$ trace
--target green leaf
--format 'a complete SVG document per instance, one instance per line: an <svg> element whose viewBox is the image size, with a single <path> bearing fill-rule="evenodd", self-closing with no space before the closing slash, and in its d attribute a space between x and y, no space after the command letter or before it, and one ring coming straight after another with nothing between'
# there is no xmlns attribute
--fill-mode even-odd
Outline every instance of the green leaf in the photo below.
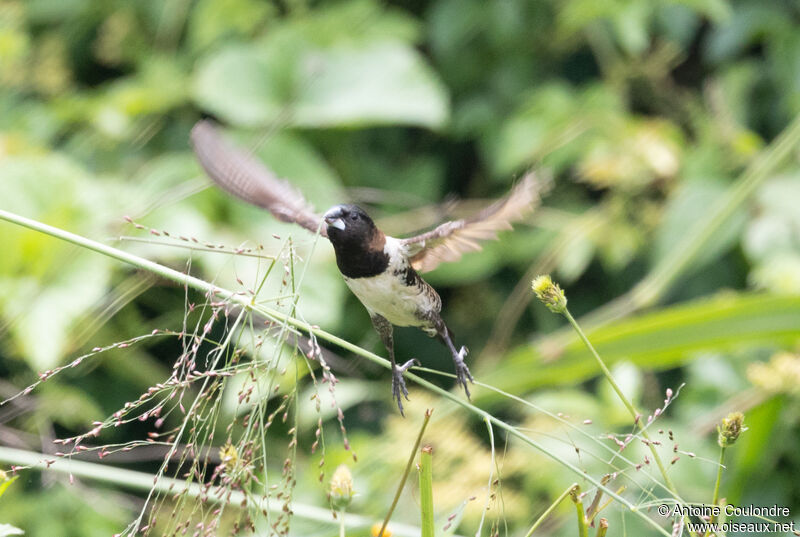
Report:
<svg viewBox="0 0 800 537"><path fill-rule="evenodd" d="M728 466L733 469L730 488L727 494L729 504L737 504L747 494L753 479L759 479L777 463L776 458L775 445L782 444L781 440L786 432L781 426L781 416L788 405L785 397L777 396L768 399L745 412L745 425L749 428L740 437L734 446L727 451L732 452Z"/></svg>
<svg viewBox="0 0 800 537"><path fill-rule="evenodd" d="M557 271L560 281L566 284L574 282L584 273L595 254L595 246L587 235L582 229L578 229L575 234L569 248L564 248L558 259Z"/></svg>
<svg viewBox="0 0 800 537"><path fill-rule="evenodd" d="M728 22L733 13L733 9L728 0L676 0L675 4L688 6L694 11L709 18L714 22Z"/></svg>
<svg viewBox="0 0 800 537"><path fill-rule="evenodd" d="M263 26L265 22L274 17L277 10L276 5L255 0L200 0L190 14L188 33L188 40L193 49L201 49L215 42L228 38L245 37L251 34Z"/></svg>
<svg viewBox="0 0 800 537"><path fill-rule="evenodd" d="M103 297L110 274L111 263L102 257L31 231L3 223L3 254L0 258L0 310L10 326L12 348L36 369L47 369L57 363L69 346L71 324ZM61 155L48 155L35 158L10 158L0 161L0 198L2 205L27 216L79 232L102 228L123 198L113 199L104 187L111 186L112 182L102 183Z"/></svg>
<svg viewBox="0 0 800 537"><path fill-rule="evenodd" d="M195 76L193 91L195 100L199 106L236 125L247 126L263 125L279 115L281 109L289 99L288 95L280 89L285 75L278 65L273 64L270 57L249 46L230 46L203 61Z"/></svg>
<svg viewBox="0 0 800 537"><path fill-rule="evenodd" d="M211 57L199 67L194 86L194 95L200 106L232 123L245 126L262 126L274 121L285 121L291 125L309 127L331 127L394 124L416 125L432 128L442 127L448 118L448 98L443 85L418 53L410 46L399 42L385 41L363 46L348 44L331 46L326 48L315 47L294 36L280 41L276 39L265 47L229 47Z"/></svg>
<svg viewBox="0 0 800 537"><path fill-rule="evenodd" d="M763 261L776 255L793 252L800 253L800 215L797 210L800 199L800 176L793 174L772 179L763 185L757 195L758 214L749 223L748 228L743 236L743 248L748 257L755 262Z"/></svg>
<svg viewBox="0 0 800 537"><path fill-rule="evenodd" d="M90 101L90 114L92 122L101 133L113 139L124 139L135 134L134 121L146 115L163 114L188 100L187 87L187 76L180 65L170 57L149 56L140 72L135 76L126 77L113 82L103 94Z"/></svg>
<svg viewBox="0 0 800 537"><path fill-rule="evenodd" d="M587 336L606 363L612 364L625 360L643 369L661 370L679 366L703 351L726 350L759 345L769 346L790 345L800 340L800 296L776 296L760 294L726 294L719 296L670 307L657 312L609 325L590 332ZM579 383L599 374L599 366L583 344L576 339L564 347L557 357L545 353L534 345L526 345L513 350L500 368L481 374L481 381L512 393L520 394L539 387Z"/></svg>
<svg viewBox="0 0 800 537"><path fill-rule="evenodd" d="M749 3L741 6L732 12L732 16L722 24L717 24L704 41L704 51L706 58L712 62L720 62L728 60L741 53L762 36L776 34L785 33L792 30L790 19L781 7L758 3Z"/></svg>
<svg viewBox="0 0 800 537"><path fill-rule="evenodd" d="M18 315L12 329L17 343L16 350L37 370L47 369L57 364L64 353L69 351L72 323L103 298L110 276L110 265L107 260L90 252L82 251L78 252L73 249L66 257L70 262L53 274L46 287L37 287L30 278L0 279L0 300L7 308L7 312Z"/></svg>
<svg viewBox="0 0 800 537"><path fill-rule="evenodd" d="M698 220L703 220L709 209L728 190L726 185L716 181L690 181L683 184L668 203L661 225L656 235L653 262L654 266L662 264L667 257L677 255L677 247L681 245L687 234L697 233ZM733 245L739 238L747 216L746 211L742 208L730 218L725 226L721 226L714 241L699 254L694 262L695 269L702 267L715 259Z"/></svg>
<svg viewBox="0 0 800 537"><path fill-rule="evenodd" d="M623 5L615 11L612 21L616 37L627 53L633 56L642 54L648 46L651 38L648 31L648 28L652 14L652 7L645 2L631 2Z"/></svg>
<svg viewBox="0 0 800 537"><path fill-rule="evenodd" d="M310 78L295 108L297 124L311 127L376 124L406 124L437 128L443 126L448 117L448 100L445 88L415 50L407 45L389 42L361 49L340 47L309 56Z"/></svg>
<svg viewBox="0 0 800 537"><path fill-rule="evenodd" d="M8 488L14 481L18 479L19 476L14 476L10 478L5 480L1 483L0 484L0 498L5 493Z"/></svg>
<svg viewBox="0 0 800 537"><path fill-rule="evenodd" d="M31 487L27 493L14 494L0 502L1 517L13 519L14 523L23 527L30 536L91 537L113 534L130 522L133 515L127 506L120 505L117 495L111 490L98 487L93 489L91 496L76 495L74 487L64 486L54 486L49 488Z"/></svg>
<svg viewBox="0 0 800 537"><path fill-rule="evenodd" d="M567 169L583 158L593 142L602 142L619 135L630 120L623 114L624 106L618 96L601 84L592 84L578 92L565 83L548 83L531 92L527 98L519 99L522 104L502 125L499 133L491 135L486 142L491 156L494 171L499 175L508 175L523 166L544 163L558 172Z"/></svg>
<svg viewBox="0 0 800 537"><path fill-rule="evenodd" d="M390 8L375 0L346 0L337 2L321 3L319 8L309 11L300 16L284 19L276 32L286 32L301 36L306 40L317 45L328 46L333 44L352 43L367 45L381 39L389 39L410 44L419 42L422 32L421 23L406 10Z"/></svg>
<svg viewBox="0 0 800 537"><path fill-rule="evenodd" d="M757 194L757 216L751 220L743 236L743 250L754 264L749 277L750 282L759 288L779 293L795 294L800 291L800 215L796 209L800 200L800 181L796 173L776 177L764 184Z"/></svg>

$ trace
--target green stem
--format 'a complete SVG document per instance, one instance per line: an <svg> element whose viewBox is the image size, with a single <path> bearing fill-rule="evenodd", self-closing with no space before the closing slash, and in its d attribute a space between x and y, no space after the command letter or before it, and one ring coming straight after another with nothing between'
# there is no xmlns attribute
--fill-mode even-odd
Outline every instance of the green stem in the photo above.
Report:
<svg viewBox="0 0 800 537"><path fill-rule="evenodd" d="M725 447L721 447L720 450L719 461L719 465L715 484L713 496L712 505L717 505L719 500L719 493L723 470L724 468L724 461L726 449Z"/></svg>
<svg viewBox="0 0 800 537"><path fill-rule="evenodd" d="M8 221L55 237L151 272L178 284L190 287L198 291L215 295L279 322L283 322L354 353L387 369L392 369L389 361L308 323L267 307L243 296L151 261L80 236L0 209L0 219ZM603 485L595 478L587 474L581 469L534 440L525 435L516 428L444 389L406 370L405 377L446 399L487 420L568 469L576 475L598 487L662 534L669 537L669 533L654 520L641 511L634 505Z"/></svg>
<svg viewBox="0 0 800 537"><path fill-rule="evenodd" d="M608 527L608 523L607 519L603 518L600 518L598 524L598 529L596 535L598 537L605 537L607 532Z"/></svg>
<svg viewBox="0 0 800 537"><path fill-rule="evenodd" d="M494 480L494 472L496 464L496 457L495 448L494 433L491 422L486 418L484 417L484 422L486 426L490 442L490 456L491 464L486 487L486 500L475 535L480 537L487 513L489 510L490 504L492 497L492 484Z"/></svg>
<svg viewBox="0 0 800 537"><path fill-rule="evenodd" d="M634 421L639 427L641 435L645 440L657 465L667 487L678 502L684 503L677 491L677 489L669 476L663 463L655 447L647 432L645 424L642 423L642 416L638 413L633 405L618 385L606 365L584 333L580 326L570 313L568 309L564 307L564 314L579 336L596 360L605 376L631 415ZM689 520L687 515L684 520Z"/></svg>
<svg viewBox="0 0 800 537"><path fill-rule="evenodd" d="M339 526L339 537L346 537L345 524L345 512L341 511L338 516L340 521Z"/></svg>
<svg viewBox="0 0 800 537"><path fill-rule="evenodd" d="M107 465L61 458L40 453L4 447L0 447L0 462L45 471L51 471L84 479L117 485L129 489L147 492L151 490L170 495L183 492L193 498L202 497L213 503L240 505L244 502L252 508L263 509L276 513L282 513L282 506L240 491L222 491L217 494L215 486L208 490L201 484L166 477L162 477L154 482L153 474L112 467ZM291 504L293 514L301 518L329 524L334 523L329 509L303 504L295 501ZM370 517L351 514L345 514L342 521L352 528L369 528L375 520ZM406 537L419 537L421 528L403 524L392 525L395 535Z"/></svg>
<svg viewBox="0 0 800 537"><path fill-rule="evenodd" d="M588 537L588 527L582 502L579 496L581 490L579 486L575 486L569 491L573 502L575 504L578 524L579 537Z"/></svg>
<svg viewBox="0 0 800 537"><path fill-rule="evenodd" d="M721 445L720 450L718 465L718 469L714 489L712 502L712 506L718 505L719 501L719 493L724 466L724 462L726 447L722 446ZM712 515L710 519L710 523L714 524L716 517ZM705 535L710 534L707 531Z"/></svg>
<svg viewBox="0 0 800 537"><path fill-rule="evenodd" d="M417 437L415 443L401 479L389 510L376 537L382 537L385 531L393 512L396 507L405 484L411 469L425 430L430 420L433 410L427 409L424 416L424 420Z"/></svg>
<svg viewBox="0 0 800 537"><path fill-rule="evenodd" d="M616 382L606 365L569 311L565 309L564 314L578 334L580 338L593 355L610 384L631 415L634 421L638 426L642 436L645 440L661 473L667 487L679 501L684 502L678 495L676 488L672 482L660 457L646 430L645 426L642 422L641 416Z"/></svg>
<svg viewBox="0 0 800 537"><path fill-rule="evenodd" d="M421 537L434 537L434 510L432 486L432 446L426 446L422 448L420 456L420 472L419 476L420 492L421 522Z"/></svg>
<svg viewBox="0 0 800 537"><path fill-rule="evenodd" d="M531 537L534 532L542 523L552 512L564 499L575 487L579 487L577 483L573 483L556 499L534 523L530 529L524 537Z"/></svg>

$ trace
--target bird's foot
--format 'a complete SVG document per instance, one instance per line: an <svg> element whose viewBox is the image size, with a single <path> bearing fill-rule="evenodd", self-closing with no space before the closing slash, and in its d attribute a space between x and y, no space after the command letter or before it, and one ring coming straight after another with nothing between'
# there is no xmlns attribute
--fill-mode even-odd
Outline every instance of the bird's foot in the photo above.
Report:
<svg viewBox="0 0 800 537"><path fill-rule="evenodd" d="M394 365L392 373L392 390L393 398L396 400L401 416L404 416L402 401L402 396L409 400L408 393L405 381L403 377L403 373L412 366L419 366L420 362L416 359L412 359L400 366Z"/></svg>
<svg viewBox="0 0 800 537"><path fill-rule="evenodd" d="M400 366L396 365L392 369L392 396L397 402L397 406L400 410L400 415L404 417L403 410L403 396L408 400L408 390L406 387L406 381L403 377L403 374L413 365L420 365L419 360L413 358Z"/></svg>
<svg viewBox="0 0 800 537"><path fill-rule="evenodd" d="M468 353L468 349L463 345L458 352L459 353L453 355L454 365L455 365L456 379L457 383L463 387L469 400L471 395L468 387L467 380L474 383L474 380L464 360Z"/></svg>

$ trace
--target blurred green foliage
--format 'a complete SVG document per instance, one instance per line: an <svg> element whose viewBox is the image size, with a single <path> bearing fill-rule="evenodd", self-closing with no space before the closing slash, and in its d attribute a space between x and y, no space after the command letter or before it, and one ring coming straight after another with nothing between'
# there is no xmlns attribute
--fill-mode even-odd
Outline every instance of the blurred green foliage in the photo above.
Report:
<svg viewBox="0 0 800 537"><path fill-rule="evenodd" d="M280 175L291 180L321 209L347 198L363 203L393 233L409 232L437 223L447 210L435 205L453 192L465 198L498 196L531 165L554 177L554 186L539 213L498 242L428 276L445 298L445 316L461 343L468 345L475 377L577 421L595 436L630 430L626 415L581 347L561 337L550 337L562 320L531 301L528 280L539 272L550 272L564 285L573 313L589 313L630 290L664 260L681 254L683 240L696 234L708 211L800 111L800 13L792 2L701 0L513 0L345 1L187 0L0 0L0 207L104 242L135 234L117 245L176 267L183 267L232 290L259 285L264 261L162 246L159 238L125 224L124 214L150 228L230 247L261 245L275 255L290 233L304 272L299 311L305 319L362 346L383 352L363 309L342 285L329 246L209 188L188 147L188 130L201 116L212 115ZM800 372L800 166L796 150L724 224L650 311L589 333L640 408L659 408L665 389L687 384L656 426L674 432L684 450L696 452L669 469L685 499L710 502L717 420L734 409L746 412L749 430L730 451L722 491L730 503L784 504L800 514L798 390ZM184 292L95 254L6 223L0 223L0 398L10 397L49 370L91 349L163 328L180 329L185 315ZM477 529L493 459L482 423L414 389L408 420L399 419L390 403L388 375L346 354L337 393L359 462L352 467L357 495L348 510L382 518L405 460L423 407L433 405L434 488L437 516L464 510L460 534ZM0 444L53 452L52 439L79 433L166 377L180 349L173 344L152 344L115 350L51 380L29 395L0 408ZM0 520L22 528L31 536L106 535L122 530L141 500L121 490L105 494L88 482L74 485L26 472L0 500ZM503 486L487 513L492 522L519 536L576 476L507 439L496 437ZM476 388L476 401L541 435L549 448L598 476L609 471L609 464L582 456L561 423L488 390ZM306 378L300 378L297 500L325 506L325 487L317 481L318 456L307 452L317 423ZM448 353L416 331L399 330L398 355L421 357L428 367L450 372ZM611 534L643 534L640 523L610 507ZM298 519L293 530L302 535L333 535L336 528ZM327 441L325 469L350 458L336 440ZM158 463L157 455L111 461L152 472ZM542 533L573 534L569 508ZM395 516L402 521L416 521L415 499L408 494ZM336 412L322 404L328 438L337 438ZM104 442L123 442L146 435L144 429L121 431ZM260 291L265 300L280 292L277 284Z"/></svg>

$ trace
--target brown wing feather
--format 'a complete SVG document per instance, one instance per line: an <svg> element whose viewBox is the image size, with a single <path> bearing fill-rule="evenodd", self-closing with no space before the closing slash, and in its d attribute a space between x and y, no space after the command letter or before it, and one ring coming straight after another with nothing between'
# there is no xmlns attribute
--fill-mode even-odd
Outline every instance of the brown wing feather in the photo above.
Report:
<svg viewBox="0 0 800 537"><path fill-rule="evenodd" d="M473 216L468 218L447 222L428 232L401 240L408 250L413 267L420 272L431 271L443 262L458 261L464 253L481 249L480 241L497 239L497 231L512 229L511 223L520 220L531 212L540 199L542 184L531 171L524 177L505 198L500 199Z"/></svg>
<svg viewBox="0 0 800 537"><path fill-rule="evenodd" d="M200 121L193 128L191 134L192 145L199 161L211 179L224 190L245 201L269 210L280 221L296 223L312 232L320 231L321 235L327 236L325 226L320 226L322 219L316 214L300 192L287 182L282 180L250 155L226 141L211 121Z"/></svg>

